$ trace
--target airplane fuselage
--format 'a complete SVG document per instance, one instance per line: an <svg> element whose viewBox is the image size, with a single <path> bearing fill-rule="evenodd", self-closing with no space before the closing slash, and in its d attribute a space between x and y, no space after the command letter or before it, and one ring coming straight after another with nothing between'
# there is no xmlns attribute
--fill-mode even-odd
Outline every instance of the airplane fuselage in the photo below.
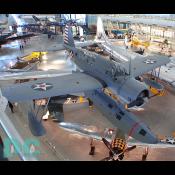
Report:
<svg viewBox="0 0 175 175"><path fill-rule="evenodd" d="M73 53L72 59L78 67L84 71L84 73L88 74L97 79L102 83L104 87L108 87L115 93L128 102L135 100L139 96L141 92L147 93L146 85L138 81L134 78L131 78L124 68L123 68L118 64L111 60L108 60L99 55L83 49L75 48L69 48ZM125 110L123 106L120 102L115 101L109 96L104 93L100 88L99 90L85 92L85 95L92 100L96 107L116 126L130 136L131 136L140 141L148 143L157 143L158 141L156 137L145 124L141 122L131 113Z"/></svg>
<svg viewBox="0 0 175 175"><path fill-rule="evenodd" d="M74 52L74 56L72 59L78 67L84 71L85 73L90 75L94 77L104 84L104 86L107 86L113 94L120 97L121 101L125 104L129 104L134 101L135 101L140 97L142 98L149 97L149 91L144 83L141 82L132 77L130 77L129 73L121 64L116 62L116 61L108 59L97 54L84 49L75 48L73 52Z"/></svg>
<svg viewBox="0 0 175 175"><path fill-rule="evenodd" d="M130 136L142 142L149 143L157 143L158 141L156 137L146 125L142 122L137 119L132 113L125 110L121 103L119 103L116 101L115 101L110 97L100 90L94 90L96 91L86 92L85 91L85 95L92 100L94 104L102 113L110 121L118 128L120 129L129 136Z"/></svg>

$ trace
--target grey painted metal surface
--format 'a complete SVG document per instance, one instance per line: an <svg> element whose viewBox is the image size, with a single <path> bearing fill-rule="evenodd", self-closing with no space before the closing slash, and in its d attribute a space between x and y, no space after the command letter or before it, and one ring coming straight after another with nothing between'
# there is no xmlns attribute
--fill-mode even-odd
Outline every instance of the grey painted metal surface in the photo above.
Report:
<svg viewBox="0 0 175 175"><path fill-rule="evenodd" d="M112 122L120 129L125 133L137 139L137 140L141 140L143 142L150 143L154 144L158 142L158 140L156 137L148 127L141 121L139 121L137 117L132 114L133 113L126 111L123 106L123 105L113 100L108 96L101 91L96 91L98 90L91 92L86 92L86 94L94 103L97 108ZM142 132L143 130L143 134Z"/></svg>
<svg viewBox="0 0 175 175"><path fill-rule="evenodd" d="M17 84L10 87L3 87L2 90L3 95L10 101L12 102L19 101L25 101L35 99L39 99L44 98L61 95L65 95L67 94L80 92L88 90L99 89L97 88L102 88L102 86L97 80L92 77L82 73L72 73L74 74L59 76L61 77L57 77L32 81L20 84Z"/></svg>
<svg viewBox="0 0 175 175"><path fill-rule="evenodd" d="M23 79L27 79L40 78L44 78L55 77L59 76L68 75L72 73L72 71L68 71L52 70L48 70L47 72L41 71L36 71L26 72L10 73L5 73L3 72L0 76L0 80L5 80L3 81L10 80L14 80L19 79L17 80Z"/></svg>
<svg viewBox="0 0 175 175"><path fill-rule="evenodd" d="M70 27L67 27L64 40L64 45L67 50L72 54L72 59L76 64L79 67L85 72L83 73L77 72L70 75L64 75L59 77L49 78L29 82L21 84L14 85L11 87L7 87L2 89L3 94L11 101L19 101L37 99L61 95L80 92L84 92L88 96L107 118L115 123L115 125L129 135L131 135L135 138L144 142L151 143L156 143L159 141L154 134L145 124L141 122L131 113L125 110L123 104L113 100L108 96L101 90L103 87L107 87L112 90L113 94L121 96L121 100L123 98L126 103L130 103L138 100L138 98L144 99L145 97L149 97L148 91L146 85L134 79L123 64L103 57L97 54L84 49L74 47L73 38ZM150 59L143 63L144 66L151 64L151 65L155 63L155 61ZM157 66L148 66L147 71L151 70ZM144 72L138 71L139 76ZM165 62L158 64L154 64L159 66ZM140 66L139 62L137 66L138 67ZM156 59L156 63L158 62Z"/></svg>
<svg viewBox="0 0 175 175"><path fill-rule="evenodd" d="M99 132L99 129L97 127L93 126L82 125L77 123L74 123L62 122L58 124L58 126L66 130L71 132L75 132L84 136L88 137L101 141L103 136L104 136L104 133ZM143 147L160 148L175 148L175 145L162 142L160 142L156 144L151 144L140 142L139 142L131 137L127 140L127 144L130 146L135 145L137 145L137 147ZM105 138L110 142L112 141L112 137L109 137L108 134ZM121 138L118 133L117 132L117 137L120 138ZM93 129L94 127L95 129L95 130ZM122 135L124 134L122 133L121 133Z"/></svg>
<svg viewBox="0 0 175 175"><path fill-rule="evenodd" d="M100 17L99 17L97 21L97 37L100 36L99 39L106 42L101 43L102 48L103 48L110 54L111 54L116 61L120 60L123 64L120 64L120 68L122 65L128 74L129 73L131 76L136 77L156 68L166 64L170 62L170 60L167 56L157 55L142 56L142 55L128 51L128 49L123 49L120 47L112 45L105 33L102 21Z"/></svg>

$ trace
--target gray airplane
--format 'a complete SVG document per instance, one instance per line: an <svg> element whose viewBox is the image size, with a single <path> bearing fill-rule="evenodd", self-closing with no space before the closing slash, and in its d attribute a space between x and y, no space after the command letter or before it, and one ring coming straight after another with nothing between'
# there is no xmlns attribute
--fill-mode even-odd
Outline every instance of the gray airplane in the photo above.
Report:
<svg viewBox="0 0 175 175"><path fill-rule="evenodd" d="M97 31L96 38L94 41L98 47L101 48L101 52L106 55L106 53L109 57L111 59L119 63L123 63L121 64L130 72L130 76L135 78L139 80L139 76L146 72L150 72L148 71L151 70L151 66L155 67L154 62L156 62L155 58L160 58L161 56L156 55L148 57L149 56L142 55L121 47L113 45L109 38L106 35L104 30L103 23L100 17L98 17L97 22ZM159 83L155 81L150 81L150 79L142 78L142 82L143 80L147 85L152 87L158 89L161 87L163 88L163 86ZM135 110L139 111L144 109L140 107L144 106L142 105L137 105L137 103L132 103L129 105L127 105L128 109L131 110ZM144 63L149 64L149 67L147 64L146 68L144 64ZM143 67L145 68L140 69L137 68L139 67ZM165 61L169 60L170 61L168 57ZM146 97L144 102L147 102ZM162 63L160 60L160 64ZM127 101L124 102L128 103Z"/></svg>
<svg viewBox="0 0 175 175"><path fill-rule="evenodd" d="M140 57L142 59L146 57L146 56L139 54L127 49L123 48L119 46L115 46L111 41L106 35L103 24L102 19L99 17L98 16L97 23L97 27L96 40L95 38L94 42L96 41L98 45L111 55L115 61L121 62L123 63L130 62L128 61L132 60L132 63L135 59L137 63L138 61L138 57Z"/></svg>
<svg viewBox="0 0 175 175"><path fill-rule="evenodd" d="M124 133L120 130L119 129L105 128L103 131L98 129L96 126L89 125L84 125L76 123L63 122L59 122L59 127L69 132L78 134L84 137L88 137L95 140L102 141L106 146L109 150L109 156L101 160L108 161L115 161L122 160L124 157L126 152L130 151L136 148L136 147L140 147L145 148L146 154L144 158L142 154L142 160L146 160L146 158L148 154L148 148L162 148L160 149L169 148L174 148L175 140L174 138L170 137L164 138L166 139L161 140L161 142L156 144L149 144L141 142L138 142L132 138L127 138Z"/></svg>
<svg viewBox="0 0 175 175"><path fill-rule="evenodd" d="M150 129L146 125L130 112L125 109L124 104L131 106L135 105L140 106L144 104L145 100L149 98L149 91L147 87L144 83L138 81L134 77L142 74L156 68L169 62L168 58L164 56L155 57L151 56L133 61L133 65L127 64L122 64L116 61L79 47L75 47L70 24L65 26L64 47L72 54L72 61L83 71L78 71L67 74L58 75L52 78L48 78L40 79L19 84L12 85L8 87L4 87L1 89L2 95L12 102L25 101L36 99L39 99L69 94L73 94L81 92L84 92L85 96L89 98L100 111L112 122L125 133L140 141L148 143L159 143L158 139ZM120 100L115 100L109 95L104 92L107 87L112 93L119 97Z"/></svg>

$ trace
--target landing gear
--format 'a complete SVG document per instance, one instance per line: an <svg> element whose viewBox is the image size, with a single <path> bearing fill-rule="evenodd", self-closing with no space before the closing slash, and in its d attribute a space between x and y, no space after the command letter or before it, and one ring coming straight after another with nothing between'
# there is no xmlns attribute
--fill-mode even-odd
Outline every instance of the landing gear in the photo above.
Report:
<svg viewBox="0 0 175 175"><path fill-rule="evenodd" d="M89 103L89 109L92 110L93 108L93 101L91 101L88 97L87 99Z"/></svg>
<svg viewBox="0 0 175 175"><path fill-rule="evenodd" d="M90 148L91 148L89 154L90 155L94 155L95 153L95 147L94 143L93 138L91 139Z"/></svg>

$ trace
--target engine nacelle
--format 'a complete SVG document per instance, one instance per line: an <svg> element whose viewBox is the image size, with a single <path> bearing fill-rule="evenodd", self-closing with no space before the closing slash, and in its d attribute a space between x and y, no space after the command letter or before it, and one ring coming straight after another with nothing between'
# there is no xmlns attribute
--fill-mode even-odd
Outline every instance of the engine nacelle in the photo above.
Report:
<svg viewBox="0 0 175 175"><path fill-rule="evenodd" d="M149 91L145 83L143 83L133 78L129 78L127 79L123 79L120 81L119 79L116 83L116 86L112 88L108 87L111 89L112 93L116 94L124 104L127 104L127 107L130 108L135 106L137 107L141 107L149 97Z"/></svg>

